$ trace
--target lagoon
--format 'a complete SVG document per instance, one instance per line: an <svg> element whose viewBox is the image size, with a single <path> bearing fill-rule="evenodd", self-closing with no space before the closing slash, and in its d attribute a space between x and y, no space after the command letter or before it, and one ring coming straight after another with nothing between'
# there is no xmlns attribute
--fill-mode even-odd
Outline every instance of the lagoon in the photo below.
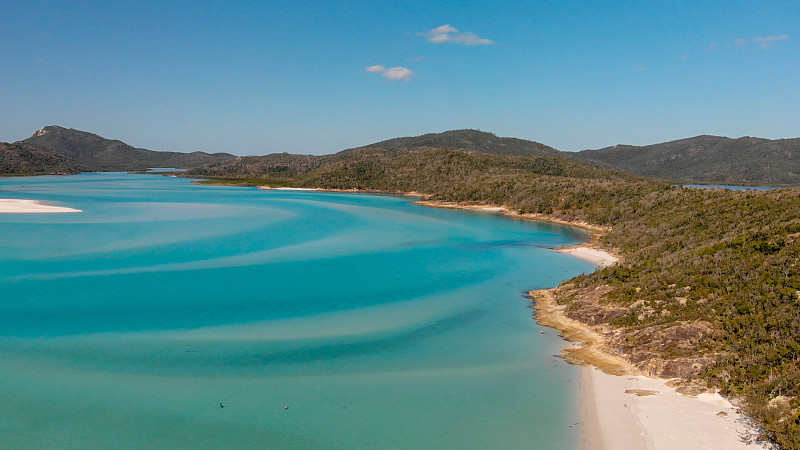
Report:
<svg viewBox="0 0 800 450"><path fill-rule="evenodd" d="M553 356L563 345L558 335L535 324L523 291L551 287L595 266L549 249L586 240L583 230L478 212L424 208L397 196L287 191L193 185L186 179L116 173L90 173L72 176L0 179L0 198L31 199L83 211L69 214L0 214L0 439L7 448L211 448L577 448L579 370Z"/></svg>

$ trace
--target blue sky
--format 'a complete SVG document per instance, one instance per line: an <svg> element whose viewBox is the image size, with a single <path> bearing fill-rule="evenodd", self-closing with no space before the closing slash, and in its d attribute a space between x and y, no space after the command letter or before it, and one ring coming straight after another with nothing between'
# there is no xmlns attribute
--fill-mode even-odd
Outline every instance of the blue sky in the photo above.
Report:
<svg viewBox="0 0 800 450"><path fill-rule="evenodd" d="M88 131L153 150L225 151L240 155L279 152L322 154L394 137L465 128L539 141L563 150L598 148L619 143L648 144L702 134L777 138L800 137L800 1L527 1L358 1L272 2L142 1L0 1L0 141L22 140L44 125L55 124Z"/></svg>

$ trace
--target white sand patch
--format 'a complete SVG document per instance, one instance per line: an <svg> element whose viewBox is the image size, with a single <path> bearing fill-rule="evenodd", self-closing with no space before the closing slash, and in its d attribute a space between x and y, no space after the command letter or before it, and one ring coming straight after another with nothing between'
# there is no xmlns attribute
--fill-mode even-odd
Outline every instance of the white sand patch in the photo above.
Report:
<svg viewBox="0 0 800 450"><path fill-rule="evenodd" d="M7 199L0 199L0 213L58 213L81 212L81 210L65 207L54 206L42 204L37 200Z"/></svg>
<svg viewBox="0 0 800 450"><path fill-rule="evenodd" d="M606 251L594 248L581 246L577 247L554 249L557 251L571 255L576 257L596 264L600 267L607 267L615 264L618 260L618 258Z"/></svg>
<svg viewBox="0 0 800 450"><path fill-rule="evenodd" d="M654 449L658 450L687 449L759 449L770 448L767 444L753 442L758 429L730 403L718 394L702 394L695 398L684 396L667 386L665 380L654 379L641 376L612 376L590 367L584 367L582 375L582 403L583 449Z"/></svg>
<svg viewBox="0 0 800 450"><path fill-rule="evenodd" d="M273 188L273 190L294 191L318 191L319 189L312 188L308 188L288 187L276 187L278 188Z"/></svg>

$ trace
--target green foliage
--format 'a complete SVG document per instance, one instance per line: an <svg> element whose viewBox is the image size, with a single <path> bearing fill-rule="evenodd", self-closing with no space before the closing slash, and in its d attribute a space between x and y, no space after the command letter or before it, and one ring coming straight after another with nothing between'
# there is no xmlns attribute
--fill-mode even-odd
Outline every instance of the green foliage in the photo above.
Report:
<svg viewBox="0 0 800 450"><path fill-rule="evenodd" d="M499 137L491 133L469 129L453 130L440 133L432 133L414 137L401 137L375 143L355 150L370 148L395 149L433 148L446 148L478 151L489 154L525 156L561 156L562 152L541 143L520 139ZM354 150L346 150L344 153Z"/></svg>
<svg viewBox="0 0 800 450"><path fill-rule="evenodd" d="M618 169L642 175L681 181L708 183L800 186L800 138L775 140L747 137L735 139L713 136L698 136L679 140L640 147L625 145L619 145L597 150L586 150L573 155L586 161L596 161Z"/></svg>
<svg viewBox="0 0 800 450"><path fill-rule="evenodd" d="M26 143L0 143L0 176L21 176L55 174L74 174L86 169L80 163L56 153L46 151Z"/></svg>

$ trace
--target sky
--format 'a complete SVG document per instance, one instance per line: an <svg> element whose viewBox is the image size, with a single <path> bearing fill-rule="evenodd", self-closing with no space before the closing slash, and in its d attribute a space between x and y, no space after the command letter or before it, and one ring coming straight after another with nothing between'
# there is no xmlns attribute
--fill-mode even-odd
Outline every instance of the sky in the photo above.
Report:
<svg viewBox="0 0 800 450"><path fill-rule="evenodd" d="M56 125L88 131L136 146L156 150L227 152L244 155L284 152L320 155L396 137L467 128L538 141L565 151L621 144L644 145L703 134L781 138L800 137L800 0L658 1L565 0L561 1L202 1L138 0L134 2L0 0L0 141L22 140L44 125Z"/></svg>

